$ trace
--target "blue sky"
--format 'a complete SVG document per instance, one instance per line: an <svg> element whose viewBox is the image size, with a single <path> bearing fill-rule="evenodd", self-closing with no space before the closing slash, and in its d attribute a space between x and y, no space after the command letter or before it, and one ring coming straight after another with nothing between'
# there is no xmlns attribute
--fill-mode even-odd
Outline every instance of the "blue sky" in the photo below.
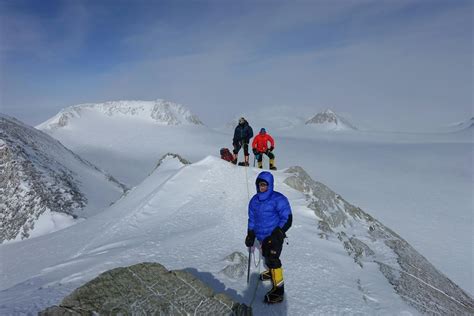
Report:
<svg viewBox="0 0 474 316"><path fill-rule="evenodd" d="M403 130L437 126L467 119L473 115L472 43L473 39L473 1L406 0L270 1L153 1L149 0L63 1L14 1L0 0L0 111L33 125L42 122L66 106L80 103L124 99L150 100L160 98L184 104L210 125L217 125L254 108L270 108L274 106L290 106L309 114L329 107L349 117L355 125L394 130Z"/></svg>

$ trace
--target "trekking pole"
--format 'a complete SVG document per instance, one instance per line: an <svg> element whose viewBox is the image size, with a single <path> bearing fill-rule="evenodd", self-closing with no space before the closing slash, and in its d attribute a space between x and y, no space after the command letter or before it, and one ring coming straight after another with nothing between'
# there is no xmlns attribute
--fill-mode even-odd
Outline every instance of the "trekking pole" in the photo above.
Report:
<svg viewBox="0 0 474 316"><path fill-rule="evenodd" d="M255 167L256 156L254 154L253 167Z"/></svg>
<svg viewBox="0 0 474 316"><path fill-rule="evenodd" d="M248 267L247 280L247 284L249 283L250 275L251 258L251 247L248 247L249 251L248 262Z"/></svg>

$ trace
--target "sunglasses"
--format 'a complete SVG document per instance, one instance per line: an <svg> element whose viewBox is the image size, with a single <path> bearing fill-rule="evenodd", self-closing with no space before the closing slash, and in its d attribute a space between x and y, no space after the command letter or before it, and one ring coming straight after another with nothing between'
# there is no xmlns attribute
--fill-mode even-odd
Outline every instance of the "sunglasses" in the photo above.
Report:
<svg viewBox="0 0 474 316"><path fill-rule="evenodd" d="M265 182L260 182L259 185L261 187L265 187L269 185Z"/></svg>

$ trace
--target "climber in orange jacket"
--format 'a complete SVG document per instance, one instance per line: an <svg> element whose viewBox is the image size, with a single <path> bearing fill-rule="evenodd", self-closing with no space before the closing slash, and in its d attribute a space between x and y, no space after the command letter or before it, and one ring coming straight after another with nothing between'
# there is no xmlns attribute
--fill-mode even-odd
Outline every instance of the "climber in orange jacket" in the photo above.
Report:
<svg viewBox="0 0 474 316"><path fill-rule="evenodd" d="M259 134L255 136L253 140L252 145L253 152L258 162L258 168L263 168L263 154L265 154L269 157L270 161L269 162L269 166L270 170L276 170L274 163L275 156L272 151L274 150L275 145L274 140L271 135L267 134L265 128L261 128ZM270 147L268 147L268 142L270 142Z"/></svg>

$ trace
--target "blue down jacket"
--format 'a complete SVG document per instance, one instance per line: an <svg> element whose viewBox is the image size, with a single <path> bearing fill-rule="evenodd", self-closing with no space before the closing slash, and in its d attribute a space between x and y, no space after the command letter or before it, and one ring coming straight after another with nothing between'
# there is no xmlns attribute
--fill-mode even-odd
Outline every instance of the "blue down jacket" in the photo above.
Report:
<svg viewBox="0 0 474 316"><path fill-rule="evenodd" d="M286 226L291 225L291 221L287 224L289 217L292 217L291 208L288 199L282 194L273 190L274 188L274 182L273 175L269 172L264 171L259 174L256 181L257 194L253 196L249 203L248 217L248 230L253 230L257 238L260 242L267 237L271 235L272 231L278 226L286 231L290 227L283 227ZM266 192L260 193L258 185L259 179L265 180L268 184L268 188Z"/></svg>

